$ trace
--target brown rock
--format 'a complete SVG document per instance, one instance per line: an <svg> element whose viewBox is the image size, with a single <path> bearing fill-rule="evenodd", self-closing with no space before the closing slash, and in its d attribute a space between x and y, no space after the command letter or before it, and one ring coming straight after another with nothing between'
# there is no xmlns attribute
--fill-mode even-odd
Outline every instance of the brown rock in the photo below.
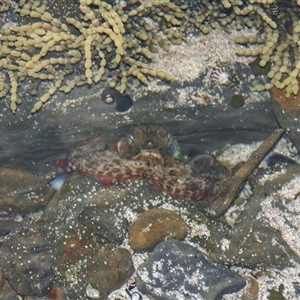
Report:
<svg viewBox="0 0 300 300"><path fill-rule="evenodd" d="M5 279L4 276L3 270L1 268L0 273L0 293L2 289L4 284Z"/></svg>
<svg viewBox="0 0 300 300"><path fill-rule="evenodd" d="M63 289L62 288L55 285L53 285L50 289L48 293L44 296L48 299L55 300L62 300L66 298L66 296Z"/></svg>
<svg viewBox="0 0 300 300"><path fill-rule="evenodd" d="M48 181L55 176L54 170L52 167L48 167L44 164L34 164L30 165L5 168L6 167L0 168L0 210L18 213L18 212L25 213L33 212L47 205L55 191L48 185Z"/></svg>
<svg viewBox="0 0 300 300"><path fill-rule="evenodd" d="M300 112L299 101L299 94L295 96L295 95L292 94L288 99L286 96L286 91L285 89L281 89L281 90L275 87L274 86L271 90L273 93L273 97L286 112L288 115L293 116L299 116Z"/></svg>
<svg viewBox="0 0 300 300"><path fill-rule="evenodd" d="M97 253L93 256L92 260L87 263L87 269L86 282L94 288L99 291L101 300L107 299L106 297L113 291L121 287L124 283L128 281L134 272L134 268L130 253L128 250L121 248L115 249L113 245L106 245Z"/></svg>
<svg viewBox="0 0 300 300"><path fill-rule="evenodd" d="M138 219L133 223L129 231L129 243L132 249L137 252L147 251L151 251L159 242L170 239L175 239L182 240L186 237L187 233L187 226L184 220L178 215L172 211L160 208L149 210L140 215Z"/></svg>
<svg viewBox="0 0 300 300"><path fill-rule="evenodd" d="M3 285L1 289L0 295L0 299L17 299L18 295L17 293L5 278L3 278Z"/></svg>
<svg viewBox="0 0 300 300"><path fill-rule="evenodd" d="M259 286L258 281L254 278L247 276L246 279L248 282L248 286L247 290L243 293L242 298L242 300L253 300L258 299Z"/></svg>

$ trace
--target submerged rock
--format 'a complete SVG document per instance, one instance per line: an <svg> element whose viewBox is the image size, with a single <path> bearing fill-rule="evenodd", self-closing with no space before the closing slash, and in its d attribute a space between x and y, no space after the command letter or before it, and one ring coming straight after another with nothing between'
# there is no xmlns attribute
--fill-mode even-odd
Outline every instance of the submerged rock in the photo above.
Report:
<svg viewBox="0 0 300 300"><path fill-rule="evenodd" d="M158 244L154 251L150 255L146 262L139 267L137 273L136 281L138 289L144 294L148 296L152 299L161 300L165 300L186 299L195 300L199 299L199 295L206 300L212 300L221 299L224 294L237 292L245 286L246 282L241 276L222 265L215 266L209 263L201 252L195 248L182 242L174 240L170 240Z"/></svg>
<svg viewBox="0 0 300 300"><path fill-rule="evenodd" d="M26 164L0 168L0 210L17 213L24 213L33 212L47 205L54 193L54 191L48 184L49 179L54 176L54 169L43 164L33 164Z"/></svg>
<svg viewBox="0 0 300 300"><path fill-rule="evenodd" d="M134 271L134 268L130 253L128 250L121 248L116 249L111 245L106 245L97 252L87 264L87 275L86 282L94 288L99 291L100 295L99 299L107 299L108 294L113 291L121 287L124 283L128 281Z"/></svg>
<svg viewBox="0 0 300 300"><path fill-rule="evenodd" d="M122 212L118 212L113 208L110 209L106 207L102 206L93 206L84 208L82 212L79 214L78 218L81 223L91 229L95 233L106 240L111 243L121 244L125 238L127 232L128 222L126 218L122 217Z"/></svg>
<svg viewBox="0 0 300 300"><path fill-rule="evenodd" d="M160 242L170 239L175 239L182 240L186 237L187 233L187 226L185 222L179 215L172 211L160 208L147 211L140 215L138 219L134 222L129 231L129 243L131 247L134 251L139 252L153 250L156 245Z"/></svg>
<svg viewBox="0 0 300 300"><path fill-rule="evenodd" d="M132 274L132 264L131 257L128 251L123 249L114 249L115 245L105 245L108 243L103 238L99 240L99 236L95 231L84 225L79 221L78 217L85 209L91 211L100 206L103 210L103 214L108 211L108 215L114 212L120 211L124 205L125 198L132 202L132 191L125 192L124 187L116 185L110 188L106 188L91 178L83 177L73 172L62 187L55 195L52 200L46 208L39 223L41 229L47 238L51 243L55 257L57 257L57 275L55 281L58 287L63 288L66 293L66 297L70 299L77 299L85 297L86 293L86 288L89 284L94 288L98 290L100 294L100 299L105 299L108 293L117 288L124 283L123 279L127 281ZM106 233L106 237L115 237L114 228L110 228ZM118 219L120 214L115 214ZM94 274L90 278L88 274ZM102 227L101 231L106 231ZM102 263L101 268L98 266Z"/></svg>
<svg viewBox="0 0 300 300"><path fill-rule="evenodd" d="M133 126L137 124L150 124L161 125L172 130L173 135L184 135L197 132L201 135L197 141L201 143L202 151L212 148L217 141L219 149L224 144L230 143L234 139L238 139L242 142L246 142L251 134L251 139L260 140L268 136L269 132L278 127L272 111L270 97L268 92L250 92L251 85L266 83L260 78L254 78L251 68L243 64L233 63L233 73L237 74L240 82L235 87L225 86L220 90L214 82L210 82L206 71L193 81L182 84L175 81L168 84L168 88L161 91L152 91L148 87L128 85L127 93L135 100L133 106L129 109L131 102L128 98L118 102L118 106L107 104L99 99L99 93L108 87L101 81L97 85L83 86L68 94L57 94L54 101L44 106L42 110L33 117L30 117L30 112L35 101L31 96L24 93L21 108L15 116L5 109L1 116L1 125L0 130L2 146L0 150L0 161L5 164L27 161L51 160L63 155L66 149L71 149L87 137L109 133L111 135L120 136L120 131L128 132L128 126ZM230 105L233 94L242 94L246 104L237 108ZM211 131L221 135L218 140L211 137ZM203 103L202 98L208 99L209 103ZM115 109L125 111L117 114ZM230 136L224 135L224 131L229 132ZM194 143L196 139L192 138L189 142ZM4 100L1 105L6 105ZM104 100L108 100L105 96Z"/></svg>
<svg viewBox="0 0 300 300"><path fill-rule="evenodd" d="M0 264L4 272L4 276L9 282L18 294L25 296L43 296L49 291L53 283L55 275L54 266L55 268L55 263L51 247L43 237L34 221L27 219L23 222L7 236L2 245L0 251Z"/></svg>
<svg viewBox="0 0 300 300"><path fill-rule="evenodd" d="M210 237L207 241L207 250L214 261L227 264L251 268L277 268L281 269L289 266L293 266L295 262L300 262L299 240L300 236L298 233L300 228L299 217L299 206L300 200L296 192L292 191L298 186L300 167L299 165L286 165L286 167L282 167L281 171L269 177L267 171L257 172L256 176L252 174L252 182L255 186L254 192L251 198L246 202L244 207L232 207L232 212L227 214L227 220L234 220L234 223L230 226L218 226L211 228Z"/></svg>

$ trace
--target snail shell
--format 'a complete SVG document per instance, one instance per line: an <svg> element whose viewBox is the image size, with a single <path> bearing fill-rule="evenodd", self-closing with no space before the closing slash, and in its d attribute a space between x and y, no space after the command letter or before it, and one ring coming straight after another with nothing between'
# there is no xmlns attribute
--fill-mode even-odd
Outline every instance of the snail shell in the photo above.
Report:
<svg viewBox="0 0 300 300"><path fill-rule="evenodd" d="M105 88L102 93L101 96L102 101L103 101L107 104L111 104L117 101L118 98L121 97L121 93L117 90L115 88L107 87L109 88Z"/></svg>

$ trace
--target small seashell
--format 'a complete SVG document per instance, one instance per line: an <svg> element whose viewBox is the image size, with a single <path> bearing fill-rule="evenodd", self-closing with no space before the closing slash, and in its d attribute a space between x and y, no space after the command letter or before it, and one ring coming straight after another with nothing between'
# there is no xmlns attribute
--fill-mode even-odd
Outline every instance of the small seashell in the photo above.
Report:
<svg viewBox="0 0 300 300"><path fill-rule="evenodd" d="M141 293L135 292L131 294L131 300L142 300L143 299L141 295L139 294Z"/></svg>
<svg viewBox="0 0 300 300"><path fill-rule="evenodd" d="M129 137L127 138L122 138L118 141L117 146L117 152L127 152L129 148L129 145L128 140L131 138Z"/></svg>
<svg viewBox="0 0 300 300"><path fill-rule="evenodd" d="M118 98L121 97L121 93L117 90L114 88L109 87L105 89L104 89L101 95L101 99L107 104L111 104L117 101Z"/></svg>
<svg viewBox="0 0 300 300"><path fill-rule="evenodd" d="M271 16L276 16L276 17L278 16L280 11L278 5L277 6L276 2L272 3L269 7L269 8L266 9L267 14Z"/></svg>
<svg viewBox="0 0 300 300"><path fill-rule="evenodd" d="M69 173L61 173L63 174L59 174L49 182L49 185L54 189L57 191L61 189L62 186L67 179L70 175Z"/></svg>
<svg viewBox="0 0 300 300"><path fill-rule="evenodd" d="M96 299L100 298L100 294L98 290L94 288L89 284L88 284L86 288L86 294L89 298Z"/></svg>

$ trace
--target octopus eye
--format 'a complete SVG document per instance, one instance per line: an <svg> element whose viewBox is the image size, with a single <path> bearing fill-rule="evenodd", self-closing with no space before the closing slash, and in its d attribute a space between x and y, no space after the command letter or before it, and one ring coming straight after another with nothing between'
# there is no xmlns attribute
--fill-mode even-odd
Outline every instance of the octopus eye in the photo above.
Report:
<svg viewBox="0 0 300 300"><path fill-rule="evenodd" d="M210 171L216 163L216 159L213 155L207 154L198 154L189 161L188 163L193 171L199 174L202 174Z"/></svg>

